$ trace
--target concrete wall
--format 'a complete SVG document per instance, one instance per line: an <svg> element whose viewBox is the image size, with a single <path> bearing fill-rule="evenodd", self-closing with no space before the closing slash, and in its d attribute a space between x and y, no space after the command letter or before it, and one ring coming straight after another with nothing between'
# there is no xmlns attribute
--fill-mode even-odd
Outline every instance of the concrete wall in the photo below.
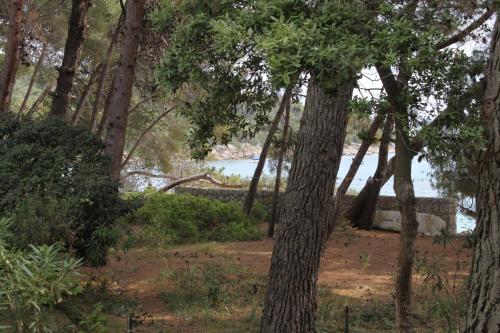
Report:
<svg viewBox="0 0 500 333"><path fill-rule="evenodd" d="M437 216L444 220L449 230L452 234L456 234L456 213L457 205L455 199L443 198L436 198L418 197L416 199L417 213L424 213ZM175 187L175 193L186 193L213 198L223 201L238 201L243 202L247 192L246 190L218 189L211 188ZM388 196L380 196L377 205L377 209L381 211L399 211L398 205L396 197ZM256 200L266 206L270 207L272 202L272 191L258 191ZM348 209L351 205L355 197L354 195L347 195L344 201L344 209Z"/></svg>

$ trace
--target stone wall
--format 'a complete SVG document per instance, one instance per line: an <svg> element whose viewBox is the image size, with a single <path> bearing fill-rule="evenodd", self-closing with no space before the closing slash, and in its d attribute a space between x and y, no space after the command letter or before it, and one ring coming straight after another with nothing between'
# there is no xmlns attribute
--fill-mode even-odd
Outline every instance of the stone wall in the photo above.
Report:
<svg viewBox="0 0 500 333"><path fill-rule="evenodd" d="M418 213L424 213L438 216L446 222L448 229L452 234L456 234L456 215L457 205L455 199L443 198L438 198L418 197L416 200L416 208ZM224 201L237 201L244 202L247 191L243 190L222 189L190 187L175 187L175 193L188 193L194 195L203 196ZM395 196L380 196L377 205L377 209L383 211L399 211L398 204ZM271 207L273 191L258 191L256 200L267 207ZM346 195L344 202L344 209L347 210L350 206L355 197L354 195Z"/></svg>

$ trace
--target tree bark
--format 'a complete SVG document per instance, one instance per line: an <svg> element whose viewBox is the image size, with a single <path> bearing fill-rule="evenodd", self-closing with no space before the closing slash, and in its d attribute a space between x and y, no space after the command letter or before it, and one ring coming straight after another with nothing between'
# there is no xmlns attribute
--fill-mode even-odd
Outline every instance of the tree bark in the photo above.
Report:
<svg viewBox="0 0 500 333"><path fill-rule="evenodd" d="M66 118L71 92L79 63L87 28L87 22L86 20L88 11L91 5L91 0L72 0L72 6L70 18L68 26L68 34L65 46L64 55L61 67L59 69L59 74L53 99L51 114L61 118Z"/></svg>
<svg viewBox="0 0 500 333"><path fill-rule="evenodd" d="M36 77L39 71L42 66L44 58L45 58L47 47L47 43L44 43L41 51L40 56L34 69L32 76L30 80L29 85L22 103L19 110L18 115L19 118L21 118L24 111L27 105L28 100L31 95L32 89L36 80Z"/></svg>
<svg viewBox="0 0 500 333"><path fill-rule="evenodd" d="M393 129L393 120L392 115L389 115L385 123L381 142L380 142L377 168L373 176L369 178L364 188L356 198L353 203L348 215L352 225L360 229L371 230L373 226L377 203L381 188L383 187L386 176L388 161L388 147L391 140L391 136Z"/></svg>
<svg viewBox="0 0 500 333"><path fill-rule="evenodd" d="M90 121L89 126L89 131L96 132L96 124L102 97L104 93L104 88L106 79L108 75L114 48L117 42L118 38L121 28L124 16L123 11L121 14L115 30L113 34L107 51L106 56L103 67L102 72L98 85L92 112Z"/></svg>
<svg viewBox="0 0 500 333"><path fill-rule="evenodd" d="M75 111L72 116L70 121L72 125L76 125L80 119L82 111L89 94L91 90L92 86L95 82L96 77L101 70L103 66L102 64L99 64L94 70L89 78L89 80L86 85L83 91Z"/></svg>
<svg viewBox="0 0 500 333"><path fill-rule="evenodd" d="M286 87L280 105L278 109L275 117L272 123L265 141L263 145L257 166L252 177L244 204L243 211L246 215L250 214L255 198L257 191L258 184L269 152L274 134L277 128L286 106L290 99L292 94L293 88L295 84L295 80Z"/></svg>
<svg viewBox="0 0 500 333"><path fill-rule="evenodd" d="M5 48L5 53L3 67L0 76L0 113L9 111L9 109L18 66L20 50L21 37L21 28L23 13L24 0L10 1L11 5L9 19L9 29L7 35L7 42Z"/></svg>
<svg viewBox="0 0 500 333"><path fill-rule="evenodd" d="M500 17L497 11L497 16L491 43L489 63L486 72L486 87L484 95L481 117L484 123L487 143L486 149L481 155L476 203L478 212L477 226L475 231L477 239L474 249L471 274L470 286L465 328L464 332L471 333L500 332L500 96Z"/></svg>
<svg viewBox="0 0 500 333"><path fill-rule="evenodd" d="M284 159L288 146L288 135L290 114L291 100L289 100L286 106L285 115L285 119L283 127L282 143L278 154L278 161L276 170L276 174L274 190L272 202L271 214L271 218L269 224L267 233L269 238L273 237L275 225L279 218L278 209L279 201L279 197L281 182L281 176L283 165Z"/></svg>
<svg viewBox="0 0 500 333"><path fill-rule="evenodd" d="M117 75L116 71L113 75L112 81L107 95L106 98L103 110L103 112L96 131L95 132L97 137L103 137L103 132L107 125L109 116L109 112L113 94L113 88L115 85Z"/></svg>
<svg viewBox="0 0 500 333"><path fill-rule="evenodd" d="M396 79L390 68L377 65L377 70L394 113L395 128L396 136L395 145L396 153L394 161L394 189L398 203L401 217L401 224L400 241L396 279L396 324L398 332L407 333L415 331L411 310L411 295L412 273L418 224L416 216L416 203L413 182L411 177L412 167L412 159L415 154L411 147L409 132L408 108L403 102L404 84ZM404 68L400 68L400 76L404 72Z"/></svg>
<svg viewBox="0 0 500 333"><path fill-rule="evenodd" d="M107 124L105 155L109 157L111 161L111 174L114 178L119 179L125 142L128 119L128 115L132 94L138 51L143 19L145 11L145 0L137 0L135 1L127 1L126 6L126 14L123 32L123 39L120 51L120 58L113 87L109 110L110 110L109 120Z"/></svg>
<svg viewBox="0 0 500 333"><path fill-rule="evenodd" d="M326 91L319 86L311 74L304 112L298 134L298 139L286 191L280 212L280 227L277 231L269 275L269 283L261 321L261 333L304 333L315 332L316 298L320 256L327 237L329 221L331 217L336 176L341 159L347 124L348 104L353 93L354 81L338 85L335 91Z"/></svg>

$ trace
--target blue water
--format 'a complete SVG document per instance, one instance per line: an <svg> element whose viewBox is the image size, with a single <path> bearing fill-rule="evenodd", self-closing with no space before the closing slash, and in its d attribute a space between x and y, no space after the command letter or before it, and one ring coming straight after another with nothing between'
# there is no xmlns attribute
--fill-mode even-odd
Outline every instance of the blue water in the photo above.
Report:
<svg viewBox="0 0 500 333"><path fill-rule="evenodd" d="M433 188L431 184L431 165L423 159L420 163L414 158L412 166L412 173L416 197L440 197L438 191ZM243 160L224 160L207 162L207 165L218 169L223 168L222 173L227 176L235 175L239 175L244 178L252 178L257 163L249 159ZM360 191L368 178L374 174L378 161L378 155L366 155L354 179L351 184L350 189ZM474 219L457 212L457 232L462 232L473 229L475 225ZM354 156L343 156L340 165L337 178L337 184L339 184L345 176L349 168ZM391 178L384 186L381 190L381 195L394 196L393 185L393 178ZM268 160L263 172L267 176L273 176L272 168Z"/></svg>

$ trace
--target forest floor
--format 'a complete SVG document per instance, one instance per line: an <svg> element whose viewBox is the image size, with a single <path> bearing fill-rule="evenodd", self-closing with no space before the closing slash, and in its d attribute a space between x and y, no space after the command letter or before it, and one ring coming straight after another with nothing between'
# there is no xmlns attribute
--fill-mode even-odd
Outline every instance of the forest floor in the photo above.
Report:
<svg viewBox="0 0 500 333"><path fill-rule="evenodd" d="M99 281L106 281L110 293L118 293L134 301L140 324L133 332L255 332L258 324L274 240L264 239L260 241L224 243L205 243L177 246L166 249L133 249L126 253L112 254L109 264L100 272ZM399 234L385 231L362 231L347 228L334 234L321 261L318 319L319 332L344 332L345 320L345 307L349 306L351 332L392 332L394 323L394 280L399 241ZM433 238L428 236L418 236L416 256L420 273L416 273L414 279L414 304L419 332L436 332L447 328L454 316L458 316L461 303L461 285L469 272L471 251L463 248L464 237L453 237L446 247L433 243ZM425 276L429 285L424 287Z"/></svg>

